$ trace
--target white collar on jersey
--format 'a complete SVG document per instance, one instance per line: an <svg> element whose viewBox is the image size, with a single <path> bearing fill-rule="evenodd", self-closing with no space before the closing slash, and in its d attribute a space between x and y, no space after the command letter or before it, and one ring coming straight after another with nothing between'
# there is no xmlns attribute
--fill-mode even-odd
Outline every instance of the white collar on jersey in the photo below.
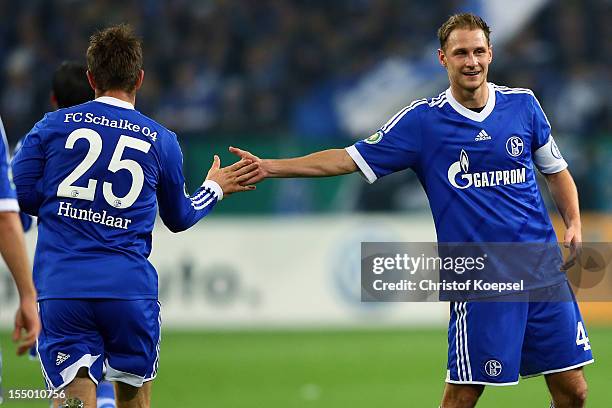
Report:
<svg viewBox="0 0 612 408"><path fill-rule="evenodd" d="M450 87L445 91L446 97L450 104L454 109L458 113L463 116L467 118L477 122L481 122L485 120L493 110L495 106L495 89L491 83L486 83L489 91L488 100L485 106L481 112L476 112L469 109L459 103L453 96Z"/></svg>
<svg viewBox="0 0 612 408"><path fill-rule="evenodd" d="M108 96L103 96L96 98L95 101L127 109L134 109L134 105L126 101L120 100L120 99Z"/></svg>

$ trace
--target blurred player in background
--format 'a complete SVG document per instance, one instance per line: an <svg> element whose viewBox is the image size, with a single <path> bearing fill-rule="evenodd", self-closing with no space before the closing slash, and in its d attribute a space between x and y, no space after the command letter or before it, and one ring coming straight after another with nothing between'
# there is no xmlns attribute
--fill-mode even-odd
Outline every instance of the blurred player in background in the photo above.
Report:
<svg viewBox="0 0 612 408"><path fill-rule="evenodd" d="M32 278L30 265L28 260L23 232L19 216L19 207L9 165L7 140L3 125L0 118L0 131L1 135L0 146L0 252L15 281L19 297L19 305L16 313L13 334L13 341L18 342L17 354L22 356L35 342L40 330L40 322L38 316L36 304L37 295Z"/></svg>
<svg viewBox="0 0 612 408"><path fill-rule="evenodd" d="M13 341L18 342L17 354L22 355L35 343L40 330L40 324L36 304L37 295L32 279L31 270L26 250L24 237L19 215L19 208L8 159L8 144L2 120L0 118L0 131L1 135L0 146L0 252L16 283L19 299L19 305L15 317L13 336ZM2 355L0 349L0 404L3 400L2 389Z"/></svg>
<svg viewBox="0 0 612 408"><path fill-rule="evenodd" d="M13 162L18 198L25 212L38 216L38 239L35 257L35 280L39 295L39 311L44 329L38 341L38 350L48 387L53 390L64 389L67 396L81 399L88 408L96 405L96 387L105 366L107 379L115 382L116 400L118 408L149 407L151 382L157 374L160 340L160 306L158 302L157 272L147 259L151 249L151 236L158 208L163 222L174 232L185 230L207 215L225 195L255 188L241 185L254 174L257 165L245 159L222 169L217 155L203 185L191 196L186 193L182 167L182 154L175 134L134 109L136 94L143 82L144 76L141 44L127 25L107 28L92 35L87 52L87 76L96 100L47 114L27 135ZM35 188L40 181L43 189Z"/></svg>
<svg viewBox="0 0 612 408"><path fill-rule="evenodd" d="M435 98L415 101L394 116L372 136L345 149L326 150L302 157L282 160L262 160L248 152L231 147L231 151L243 159L252 159L260 164L259 174L245 183L255 183L267 177L315 177L341 175L360 171L370 183L388 174L408 168L416 172L429 198L439 242L498 242L555 243L556 237L537 185L532 163L545 175L552 196L566 224L565 244L571 248L574 257L582 239L577 190L569 171L551 136L551 126L531 90L498 86L487 82L488 67L493 57L488 26L481 18L471 14L458 14L450 17L439 29L439 61L448 73L450 88ZM518 383L519 376L544 375L553 400L552 406L559 408L584 407L588 388L581 367L593 361L589 340L576 302L471 302L451 302L446 386L441 404L442 408L473 407L487 385L509 385ZM573 297L564 272L554 270L552 277L532 289L546 289ZM526 174L526 177L504 177L476 186L471 182L474 172L485 174Z"/></svg>
<svg viewBox="0 0 612 408"><path fill-rule="evenodd" d="M79 62L71 61L64 61L55 72L52 81L52 91L50 97L51 106L56 109L66 108L81 104L94 99L94 91L88 83L86 73L87 67Z"/></svg>
<svg viewBox="0 0 612 408"><path fill-rule="evenodd" d="M50 104L54 110L71 107L93 100L95 96L94 91L89 84L86 73L88 68L85 65L75 61L63 61L54 73L52 80L52 88L50 98ZM115 402L113 385L109 381L101 380L97 386L96 392L97 396L97 408L115 408ZM31 227L32 221L32 217L20 211L20 216L26 232ZM30 349L30 355L33 359L37 357L37 351L35 346ZM19 148L22 141L21 140L15 150Z"/></svg>
<svg viewBox="0 0 612 408"><path fill-rule="evenodd" d="M94 92L87 80L86 73L86 66L75 61L63 61L54 73L52 80L52 86L51 93L49 98L51 106L54 110L74 106L94 99ZM24 230L27 231L31 228L32 222L32 217L20 211L20 216L23 224ZM17 143L15 151L19 150L24 139L20 139Z"/></svg>

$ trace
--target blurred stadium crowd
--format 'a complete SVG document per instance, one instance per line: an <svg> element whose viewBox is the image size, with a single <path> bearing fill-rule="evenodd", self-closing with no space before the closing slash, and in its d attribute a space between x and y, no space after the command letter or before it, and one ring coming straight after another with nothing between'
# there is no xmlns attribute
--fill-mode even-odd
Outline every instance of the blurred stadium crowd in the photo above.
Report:
<svg viewBox="0 0 612 408"><path fill-rule="evenodd" d="M353 137L334 123L336 112L321 105L309 116L307 102L315 95L324 95L340 82L347 86L387 58L417 59L434 52L437 26L450 14L469 2L454 0L435 1L353 0L164 1L160 0L23 0L19 2L0 0L2 18L0 41L0 112L12 145L47 111L50 75L63 59L83 60L88 39L94 30L112 23L130 22L144 39L146 79L138 98L138 108L185 137L202 138L232 134L307 139L312 130L312 117L321 122L326 139L347 145ZM602 210L612 209L612 153L611 108L612 3L605 0L549 1L502 47L495 47L496 60L491 69L490 80L503 85L533 88L553 124L554 134L571 166L581 191L583 207ZM415 98L407 94L405 104ZM443 90L435 88L431 96Z"/></svg>

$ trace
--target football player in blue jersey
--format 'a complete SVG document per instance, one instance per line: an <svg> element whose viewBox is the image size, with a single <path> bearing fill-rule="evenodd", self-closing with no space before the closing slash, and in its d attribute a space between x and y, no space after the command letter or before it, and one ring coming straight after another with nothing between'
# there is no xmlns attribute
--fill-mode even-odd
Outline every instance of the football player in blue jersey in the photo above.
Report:
<svg viewBox="0 0 612 408"><path fill-rule="evenodd" d="M88 408L96 405L96 388L105 367L107 380L115 382L116 402L119 408L150 407L151 383L157 374L160 346L160 312L157 273L147 258L151 250L151 235L157 212L166 226L175 233L185 230L207 215L225 195L255 189L244 182L252 177L258 166L248 159L223 168L216 156L204 182L192 196L187 193L182 168L182 154L175 134L134 109L136 94L144 79L141 43L129 26L121 25L102 30L91 37L87 53L87 78L97 97L92 101L46 114L26 136L13 161L17 196L25 212L38 216L38 239L34 262L34 279L38 292L39 308L43 329L37 343L43 374L50 390L64 390L67 397L81 399ZM63 403L57 398L55 405Z"/></svg>
<svg viewBox="0 0 612 408"><path fill-rule="evenodd" d="M95 99L94 91L89 84L86 73L87 68L84 64L74 61L63 61L54 73L52 80L52 86L50 98L50 104L54 110L74 106ZM96 391L98 408L115 408L114 389L112 383L102 379L97 386ZM25 232L32 226L32 217L20 211L20 214ZM32 359L36 359L37 355L36 347L30 348L30 355ZM16 149L17 151L23 141L20 141Z"/></svg>
<svg viewBox="0 0 612 408"><path fill-rule="evenodd" d="M450 87L438 97L414 101L396 114L372 136L345 149L331 149L296 158L273 160L263 160L248 152L230 146L231 151L243 159L250 159L261 165L257 175L245 183L256 183L268 177L315 177L341 175L359 171L371 183L388 174L408 168L415 171L428 197L439 243L523 242L532 245L556 243L555 234L536 182L534 166L543 174L566 227L564 240L574 258L582 239L577 189L551 134L551 127L538 101L529 89L500 87L487 81L488 68L493 56L487 23L474 14L459 14L450 17L439 29L439 62L447 70ZM442 408L473 407L487 385L515 385L521 377L544 375L556 408L583 407L588 389L581 367L593 361L589 340L578 308L561 266L561 253L555 248L556 262L549 264L547 277L530 282L528 295L544 292L559 294L570 301L494 302L451 302L446 385L441 404Z"/></svg>
<svg viewBox="0 0 612 408"><path fill-rule="evenodd" d="M23 232L19 216L19 207L8 160L8 144L2 120L0 120L0 253L13 277L16 284L19 298L19 304L15 318L13 337L13 341L18 342L17 354L21 355L27 352L35 342L41 328L36 305L37 294L32 279L30 265L27 254Z"/></svg>

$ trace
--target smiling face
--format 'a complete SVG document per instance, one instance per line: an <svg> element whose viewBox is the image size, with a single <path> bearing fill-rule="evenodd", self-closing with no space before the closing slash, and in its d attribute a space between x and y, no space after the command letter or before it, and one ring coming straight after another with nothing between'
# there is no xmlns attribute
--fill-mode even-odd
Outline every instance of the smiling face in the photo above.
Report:
<svg viewBox="0 0 612 408"><path fill-rule="evenodd" d="M486 86L488 67L492 60L492 49L482 29L457 28L452 31L448 37L443 49L438 49L438 55L440 63L447 69L451 88L461 92L468 92L472 93Z"/></svg>

